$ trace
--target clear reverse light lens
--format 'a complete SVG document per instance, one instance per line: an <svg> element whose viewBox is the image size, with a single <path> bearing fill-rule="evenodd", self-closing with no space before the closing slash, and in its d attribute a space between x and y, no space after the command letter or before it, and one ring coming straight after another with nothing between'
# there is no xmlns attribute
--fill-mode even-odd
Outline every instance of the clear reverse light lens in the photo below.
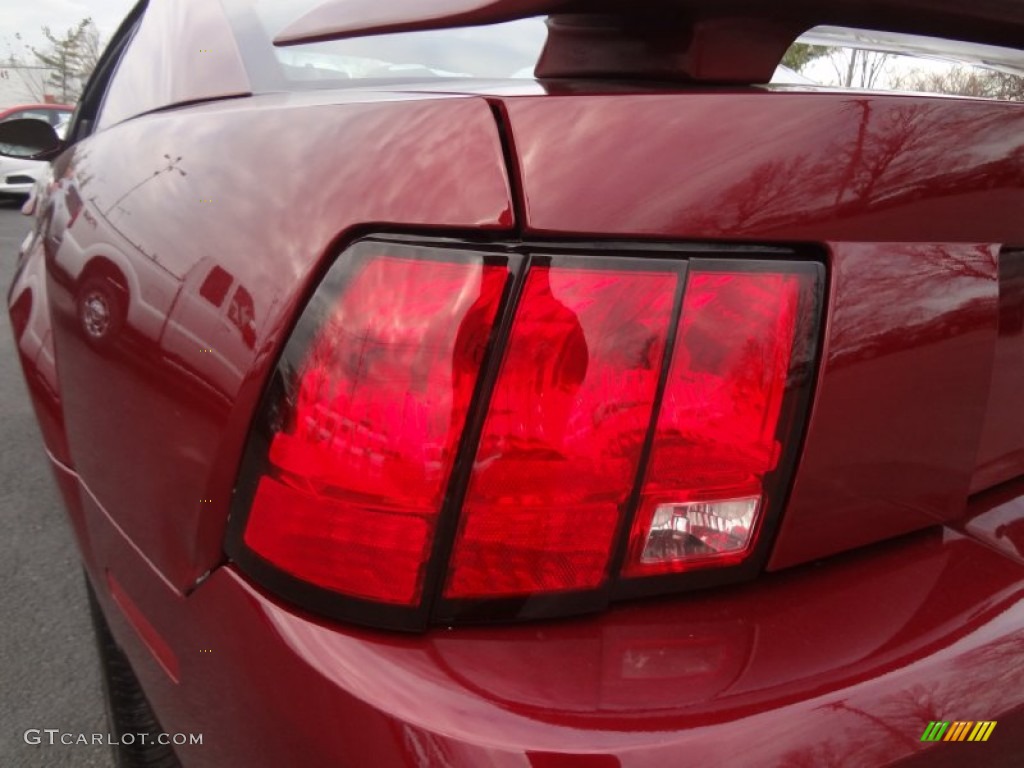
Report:
<svg viewBox="0 0 1024 768"><path fill-rule="evenodd" d="M641 559L642 563L656 563L671 559L742 552L750 544L754 520L761 500L758 496L723 501L672 503L658 505L655 511Z"/></svg>

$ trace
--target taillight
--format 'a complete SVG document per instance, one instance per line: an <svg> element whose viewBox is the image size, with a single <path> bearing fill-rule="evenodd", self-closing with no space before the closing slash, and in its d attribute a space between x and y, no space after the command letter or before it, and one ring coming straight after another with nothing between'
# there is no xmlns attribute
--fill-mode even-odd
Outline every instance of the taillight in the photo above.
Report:
<svg viewBox="0 0 1024 768"><path fill-rule="evenodd" d="M445 598L508 596L595 588L605 581L614 537L635 478L661 370L678 278L672 271L627 270L626 264L612 262L597 267L566 256L549 265L536 265L528 274L479 443L450 566Z"/></svg>
<svg viewBox="0 0 1024 768"><path fill-rule="evenodd" d="M255 579L308 608L379 626L419 628L429 620L532 617L595 609L615 597L685 588L693 570L701 571L701 583L734 579L761 567L786 488L802 425L821 297L823 267L809 262L738 259L703 259L672 249L601 255L518 247L429 247L367 239L348 249L331 268L298 322L268 387L247 448L228 537L229 554Z"/></svg>
<svg viewBox="0 0 1024 768"><path fill-rule="evenodd" d="M655 429L650 460L631 534L623 573L629 577L741 562L752 547L763 510L764 479L778 464L783 448L777 428L791 365L800 288L799 275L697 270L690 271L671 367Z"/></svg>
<svg viewBox="0 0 1024 768"><path fill-rule="evenodd" d="M244 535L245 544L255 553L292 577L353 597L410 606L420 602L425 568L449 477L485 350L508 277L508 267L483 264L483 259L450 254L443 260L367 250L351 264L351 275L314 305L315 320L301 329L303 348L295 366L286 370L287 408L270 440L264 473L258 482Z"/></svg>

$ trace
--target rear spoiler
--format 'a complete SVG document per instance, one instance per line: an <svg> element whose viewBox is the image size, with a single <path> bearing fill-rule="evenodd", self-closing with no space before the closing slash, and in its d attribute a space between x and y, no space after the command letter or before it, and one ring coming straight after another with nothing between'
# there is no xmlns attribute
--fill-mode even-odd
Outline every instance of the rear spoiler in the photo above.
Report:
<svg viewBox="0 0 1024 768"><path fill-rule="evenodd" d="M639 77L742 84L768 82L789 45L808 28L825 25L920 35L1018 49L1024 47L1024 0L328 0L280 31L273 44L281 46L388 33L490 24L537 16L548 16L549 38L536 70L537 77Z"/></svg>

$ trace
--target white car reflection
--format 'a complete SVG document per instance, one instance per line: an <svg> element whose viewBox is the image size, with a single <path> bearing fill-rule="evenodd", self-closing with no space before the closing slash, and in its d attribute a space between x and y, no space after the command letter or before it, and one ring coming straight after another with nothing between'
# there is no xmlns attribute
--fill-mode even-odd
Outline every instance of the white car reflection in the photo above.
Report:
<svg viewBox="0 0 1024 768"><path fill-rule="evenodd" d="M36 183L47 176L49 164L47 161L36 161L0 156L0 197L11 199L20 199L29 197ZM66 136L70 115L55 126L55 130L62 139Z"/></svg>

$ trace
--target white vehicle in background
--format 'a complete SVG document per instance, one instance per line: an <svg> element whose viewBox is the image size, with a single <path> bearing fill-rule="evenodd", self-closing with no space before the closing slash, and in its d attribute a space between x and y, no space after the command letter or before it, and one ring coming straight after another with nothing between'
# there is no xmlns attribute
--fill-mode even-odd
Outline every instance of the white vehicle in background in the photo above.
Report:
<svg viewBox="0 0 1024 768"><path fill-rule="evenodd" d="M28 197L37 181L47 175L49 163L44 161L36 161L0 156L0 199L21 198ZM28 105L23 106L0 109L0 123L9 120L27 118L44 119L52 125L60 138L64 138L73 110L71 106L57 105Z"/></svg>
<svg viewBox="0 0 1024 768"><path fill-rule="evenodd" d="M9 199L27 197L30 193L36 181L45 173L48 163L4 157L0 157L0 198Z"/></svg>
<svg viewBox="0 0 1024 768"><path fill-rule="evenodd" d="M113 212L97 208L79 186L75 172L63 173L56 179L52 171L40 178L39 186L50 186L49 204L39 217L48 221L42 246L53 273L70 285L83 338L97 350L107 349L124 331L157 344L170 365L188 359L196 347L206 352L193 364L195 377L222 393L235 391L252 356L261 323L269 312L258 312L253 296L241 281L209 256L181 271L143 250L120 227ZM34 206L38 189L25 208ZM145 258L128 258L133 251Z"/></svg>

